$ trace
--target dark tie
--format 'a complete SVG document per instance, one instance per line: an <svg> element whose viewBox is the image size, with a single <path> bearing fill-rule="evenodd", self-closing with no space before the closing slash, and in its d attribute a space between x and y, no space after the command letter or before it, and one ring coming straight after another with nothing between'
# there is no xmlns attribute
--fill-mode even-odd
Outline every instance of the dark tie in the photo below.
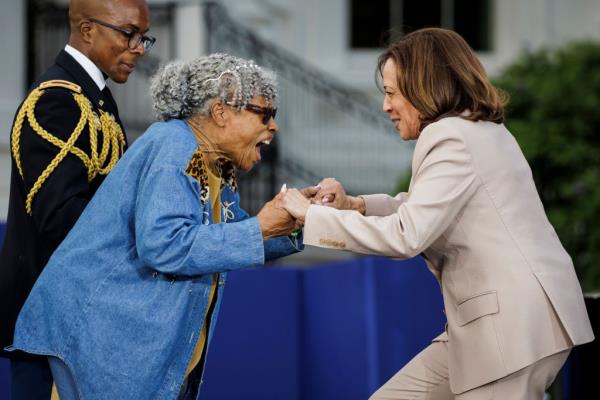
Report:
<svg viewBox="0 0 600 400"><path fill-rule="evenodd" d="M105 86L105 87L102 91L103 98L105 102L106 108L107 110L117 117L118 117L118 110L117 105L108 86Z"/></svg>
<svg viewBox="0 0 600 400"><path fill-rule="evenodd" d="M122 122L120 119L117 105L108 86L104 86L106 87L102 90L102 94L104 102L104 109L110 113L114 116L117 122L121 127L124 131L124 128ZM127 137L126 139L126 147L127 145Z"/></svg>

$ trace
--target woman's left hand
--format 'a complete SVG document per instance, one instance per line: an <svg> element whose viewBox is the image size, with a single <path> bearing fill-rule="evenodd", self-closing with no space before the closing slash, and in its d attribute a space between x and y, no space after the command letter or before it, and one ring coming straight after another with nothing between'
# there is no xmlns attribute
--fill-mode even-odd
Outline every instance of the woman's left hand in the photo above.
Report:
<svg viewBox="0 0 600 400"><path fill-rule="evenodd" d="M294 188L295 189L289 189L284 193L280 194L282 195L278 200L279 205L287 210L297 221L303 225L306 213L311 203L299 190Z"/></svg>

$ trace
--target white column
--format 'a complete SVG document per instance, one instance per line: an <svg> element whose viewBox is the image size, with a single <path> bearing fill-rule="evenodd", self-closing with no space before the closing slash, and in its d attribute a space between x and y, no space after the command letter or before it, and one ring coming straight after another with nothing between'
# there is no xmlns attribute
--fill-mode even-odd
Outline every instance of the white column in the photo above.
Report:
<svg viewBox="0 0 600 400"><path fill-rule="evenodd" d="M175 58L179 60L188 61L206 54L206 29L204 17L204 6L196 1L191 3L182 3L177 5L174 14L174 26L175 36L174 40L176 48L175 51Z"/></svg>
<svg viewBox="0 0 600 400"><path fill-rule="evenodd" d="M0 38L0 54L4 55L0 66L0 106L0 144L7 145L9 138L9 132L15 110L24 95L26 83L25 78L26 70L25 53L26 49L25 34L25 6L23 0L3 0L0 4Z"/></svg>
<svg viewBox="0 0 600 400"><path fill-rule="evenodd" d="M9 136L13 117L17 107L22 100L26 89L26 67L25 54L26 50L25 31L26 23L25 18L25 2L21 0L3 0L0 4L0 38L0 54L4 55L0 66L0 105L0 223L6 220L8 204L10 168Z"/></svg>

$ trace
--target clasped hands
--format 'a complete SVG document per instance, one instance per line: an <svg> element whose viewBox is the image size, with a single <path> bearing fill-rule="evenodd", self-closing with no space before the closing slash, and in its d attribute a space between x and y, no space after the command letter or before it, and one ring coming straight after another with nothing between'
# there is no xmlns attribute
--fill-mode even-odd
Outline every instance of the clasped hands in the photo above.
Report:
<svg viewBox="0 0 600 400"><path fill-rule="evenodd" d="M307 187L302 189L290 188L285 188L270 201L266 203L257 215L264 238L268 239L277 236L288 235L304 226L306 214L310 205L314 204L328 206L340 209L353 209L364 213L364 201L359 197L348 196L340 182L333 178L325 178L315 186Z"/></svg>

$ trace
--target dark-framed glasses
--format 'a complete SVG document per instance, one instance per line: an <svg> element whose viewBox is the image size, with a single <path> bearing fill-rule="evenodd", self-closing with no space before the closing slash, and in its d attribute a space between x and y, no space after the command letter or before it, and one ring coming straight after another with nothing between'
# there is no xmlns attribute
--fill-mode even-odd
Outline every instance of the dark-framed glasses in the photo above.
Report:
<svg viewBox="0 0 600 400"><path fill-rule="evenodd" d="M253 113L262 115L262 124L267 125L271 118L275 119L277 111L276 108L267 107L263 107L258 105L252 104L246 104L245 109Z"/></svg>
<svg viewBox="0 0 600 400"><path fill-rule="evenodd" d="M151 36L142 34L138 31L121 27L93 18L89 18L89 21L103 26L114 30L119 32L126 36L128 40L128 46L132 51L138 48L140 44L142 44L145 52L150 50L156 41L156 38Z"/></svg>

